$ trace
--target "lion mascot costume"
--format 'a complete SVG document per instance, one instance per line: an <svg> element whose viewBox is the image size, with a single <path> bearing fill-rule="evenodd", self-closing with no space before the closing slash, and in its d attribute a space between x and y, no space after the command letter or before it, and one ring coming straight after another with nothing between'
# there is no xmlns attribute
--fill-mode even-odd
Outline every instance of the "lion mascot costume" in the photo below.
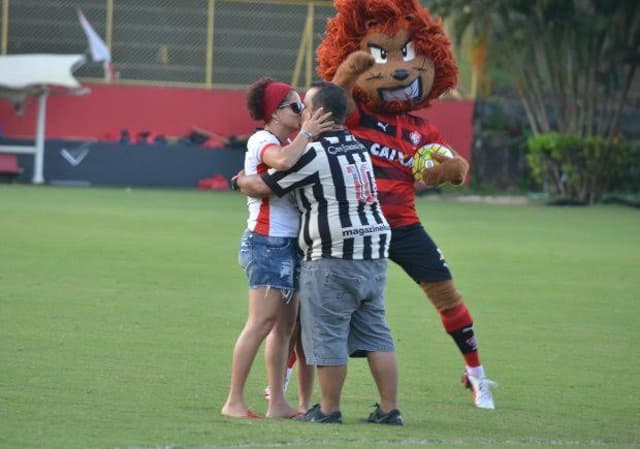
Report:
<svg viewBox="0 0 640 449"><path fill-rule="evenodd" d="M337 14L328 20L325 37L317 51L319 76L343 87L349 96L347 127L369 150L373 160L379 199L384 213L392 228L390 259L399 265L416 282L439 313L446 332L453 338L465 361L463 384L472 391L474 403L480 409L494 409L494 402L491 389L496 384L487 378L480 360L471 315L455 286L443 255L421 224L415 208L416 179L428 187L436 187L444 183L463 184L469 165L453 149L447 158L434 152L428 155L433 167L414 165L425 161L422 148L434 144L447 145L434 125L410 113L429 106L430 102L456 86L458 73L449 39L445 36L440 19L435 21L417 0L336 0Z"/></svg>

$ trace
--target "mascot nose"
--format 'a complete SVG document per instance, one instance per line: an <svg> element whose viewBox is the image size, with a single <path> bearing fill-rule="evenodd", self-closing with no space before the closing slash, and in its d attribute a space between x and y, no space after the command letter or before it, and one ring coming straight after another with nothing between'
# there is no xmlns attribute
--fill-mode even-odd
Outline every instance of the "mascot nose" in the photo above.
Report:
<svg viewBox="0 0 640 449"><path fill-rule="evenodd" d="M395 70L392 74L393 78L400 81L407 79L409 75L408 71L404 69L397 69L399 70Z"/></svg>

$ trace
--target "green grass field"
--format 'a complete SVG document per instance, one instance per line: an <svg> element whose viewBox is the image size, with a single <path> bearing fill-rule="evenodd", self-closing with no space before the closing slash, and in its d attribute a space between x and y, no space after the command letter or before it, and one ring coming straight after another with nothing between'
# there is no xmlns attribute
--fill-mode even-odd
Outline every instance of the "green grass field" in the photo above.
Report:
<svg viewBox="0 0 640 449"><path fill-rule="evenodd" d="M442 248L476 322L482 358L490 376L501 385L495 392L497 411L478 411L472 406L469 393L458 384L463 361L419 289L395 265L390 268L387 292L388 319L396 340L400 366L400 405L407 424L401 428L360 424L377 399L364 361L351 362L343 399L344 426L324 426L280 420L232 420L218 415L227 392L232 346L246 318L246 280L236 261L237 244L247 219L244 198L237 194L212 192L0 186L0 449L259 448L335 448L432 447L443 448L640 447L640 396L638 392L640 324L640 211L621 207L558 208L538 205L510 206L419 199L419 210L428 229ZM261 395L266 380L261 354L246 387L250 405L263 413L266 407Z"/></svg>

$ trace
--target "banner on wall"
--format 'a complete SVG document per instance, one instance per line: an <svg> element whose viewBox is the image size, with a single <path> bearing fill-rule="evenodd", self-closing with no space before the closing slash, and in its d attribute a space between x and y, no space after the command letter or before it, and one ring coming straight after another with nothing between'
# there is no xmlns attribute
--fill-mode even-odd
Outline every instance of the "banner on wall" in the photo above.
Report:
<svg viewBox="0 0 640 449"><path fill-rule="evenodd" d="M46 183L58 185L144 187L173 188L197 188L200 181L216 175L229 179L244 166L244 148L203 148L191 145L175 144L170 145L150 144L143 145L55 140L46 141L44 178ZM33 171L33 158L18 155L19 165L23 170L17 182L30 182Z"/></svg>

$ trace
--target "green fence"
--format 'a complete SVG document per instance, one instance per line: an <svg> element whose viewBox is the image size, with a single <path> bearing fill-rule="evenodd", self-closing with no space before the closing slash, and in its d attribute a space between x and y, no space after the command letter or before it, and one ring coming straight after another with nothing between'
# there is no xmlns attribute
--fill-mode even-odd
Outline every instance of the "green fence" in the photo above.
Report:
<svg viewBox="0 0 640 449"><path fill-rule="evenodd" d="M315 76L315 52L327 19L336 12L331 1L264 0L260 1L226 0L0 0L0 54L40 53L84 53L88 46L77 16L77 8L81 10L110 48L118 80L105 79L101 63L88 63L76 74L86 81L226 88L244 87L260 76L270 76L305 88Z"/></svg>

